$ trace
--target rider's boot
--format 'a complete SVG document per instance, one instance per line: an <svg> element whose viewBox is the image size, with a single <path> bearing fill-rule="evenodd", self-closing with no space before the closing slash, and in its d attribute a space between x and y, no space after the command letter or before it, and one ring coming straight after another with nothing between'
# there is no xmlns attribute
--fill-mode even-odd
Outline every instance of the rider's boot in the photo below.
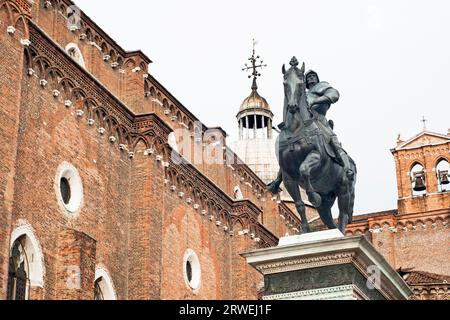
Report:
<svg viewBox="0 0 450 320"><path fill-rule="evenodd" d="M331 145L332 145L338 159L342 164L347 177L351 182L354 178L355 173L352 168L348 155L342 147L336 136L334 135L331 140Z"/></svg>
<svg viewBox="0 0 450 320"><path fill-rule="evenodd" d="M344 167L344 171L349 180L352 181L354 178L355 173L354 172L351 167L349 158L347 153L342 149L341 148L338 152L338 156L339 156L342 162Z"/></svg>

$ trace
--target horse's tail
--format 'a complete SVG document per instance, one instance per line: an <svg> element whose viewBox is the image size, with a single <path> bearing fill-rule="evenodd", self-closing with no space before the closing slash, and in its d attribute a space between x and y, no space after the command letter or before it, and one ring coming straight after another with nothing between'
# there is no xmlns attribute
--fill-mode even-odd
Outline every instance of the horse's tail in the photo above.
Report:
<svg viewBox="0 0 450 320"><path fill-rule="evenodd" d="M355 196L355 188L357 177L357 168L356 164L353 159L349 156L348 157L350 162L353 167L354 173L354 175L351 188L350 199L350 206L349 204L350 211L348 216L349 220L350 225L351 224L353 219Z"/></svg>

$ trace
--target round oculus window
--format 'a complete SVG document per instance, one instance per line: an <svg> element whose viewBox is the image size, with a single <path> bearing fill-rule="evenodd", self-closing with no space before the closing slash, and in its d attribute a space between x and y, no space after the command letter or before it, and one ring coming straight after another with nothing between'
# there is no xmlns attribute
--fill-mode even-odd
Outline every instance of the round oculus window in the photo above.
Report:
<svg viewBox="0 0 450 320"><path fill-rule="evenodd" d="M68 213L73 217L80 209L82 204L83 198L83 188L81 179L77 170L74 166L68 163L64 162L59 167L57 173L55 184L55 190L57 194L58 201L66 213Z"/></svg>
<svg viewBox="0 0 450 320"><path fill-rule="evenodd" d="M201 271L200 262L196 253L192 249L188 249L184 255L183 264L183 271L185 282L188 287L195 292L198 291L201 285Z"/></svg>
<svg viewBox="0 0 450 320"><path fill-rule="evenodd" d="M63 177L61 177L60 182L60 191L62 199L65 205L68 205L70 202L71 197L71 193L70 184L67 178Z"/></svg>

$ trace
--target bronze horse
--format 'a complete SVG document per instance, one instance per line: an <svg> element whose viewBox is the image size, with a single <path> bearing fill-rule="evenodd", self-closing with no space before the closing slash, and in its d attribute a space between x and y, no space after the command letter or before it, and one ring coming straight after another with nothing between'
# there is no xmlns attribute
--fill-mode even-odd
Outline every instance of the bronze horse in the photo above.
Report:
<svg viewBox="0 0 450 320"><path fill-rule="evenodd" d="M274 193L278 193L280 184L284 182L285 187L295 203L296 208L302 220L303 233L311 232L306 216L304 203L301 197L299 185L306 191L310 202L316 207L323 222L330 229L336 229L337 227L333 219L331 209L337 198L339 207L339 215L338 228L344 235L347 224L352 222L355 194L356 174L356 165L350 157L351 168L355 174L352 180L347 176L342 166L329 156L326 149L329 138L319 125L308 105L307 101L305 77L305 64L301 69L297 68L298 63L294 56L291 62L291 67L288 71L283 64L285 101L284 106L284 122L280 127L281 131L276 143L277 156L280 167L280 177L268 186L268 190Z"/></svg>

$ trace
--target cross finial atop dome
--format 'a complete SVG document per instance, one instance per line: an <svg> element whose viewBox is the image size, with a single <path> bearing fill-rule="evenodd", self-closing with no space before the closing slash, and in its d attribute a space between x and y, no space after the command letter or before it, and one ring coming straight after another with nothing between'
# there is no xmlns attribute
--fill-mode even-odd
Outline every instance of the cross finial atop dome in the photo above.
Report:
<svg viewBox="0 0 450 320"><path fill-rule="evenodd" d="M251 71L251 74L247 77L249 78L253 77L252 90L255 91L258 89L256 81L257 77L261 76L261 73L259 73L258 68L268 67L267 66L262 60L259 63L260 56L256 56L256 52L255 49L256 45L258 42L253 39L253 52L252 56L248 59L250 61L251 65L245 64L245 68L242 69L242 71Z"/></svg>

